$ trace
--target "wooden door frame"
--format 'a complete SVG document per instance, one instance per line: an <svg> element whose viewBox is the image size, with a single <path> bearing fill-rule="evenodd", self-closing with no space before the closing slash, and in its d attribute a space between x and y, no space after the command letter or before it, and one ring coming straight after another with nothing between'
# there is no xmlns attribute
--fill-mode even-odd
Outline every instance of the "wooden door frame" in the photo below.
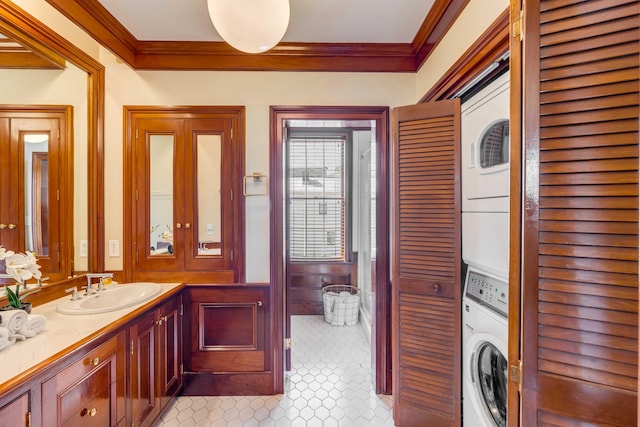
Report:
<svg viewBox="0 0 640 427"><path fill-rule="evenodd" d="M376 393L391 393L391 343L390 328L391 300L389 270L389 155L390 146L389 125L389 107L358 107L304 106L270 106L270 178L272 182L270 186L270 280L272 289L270 303L272 308L270 321L274 343L272 352L273 393L284 393L284 381L286 294L285 290L286 268L284 226L284 142L283 125L285 120L295 119L364 120L376 120L377 165L377 223L376 234L377 248L375 305L372 309L372 325L377 333L372 334L374 353L372 357L375 362L375 385Z"/></svg>

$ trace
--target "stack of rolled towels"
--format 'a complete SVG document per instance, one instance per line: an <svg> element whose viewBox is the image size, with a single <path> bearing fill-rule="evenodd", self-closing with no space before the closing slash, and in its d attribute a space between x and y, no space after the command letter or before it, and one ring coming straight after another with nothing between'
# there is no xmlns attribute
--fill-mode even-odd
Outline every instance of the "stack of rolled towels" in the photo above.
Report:
<svg viewBox="0 0 640 427"><path fill-rule="evenodd" d="M3 350L16 342L16 340L24 340L28 338L33 337L44 329L46 322L45 316L36 314L28 314L23 310L16 309L14 310L0 311L0 351Z"/></svg>

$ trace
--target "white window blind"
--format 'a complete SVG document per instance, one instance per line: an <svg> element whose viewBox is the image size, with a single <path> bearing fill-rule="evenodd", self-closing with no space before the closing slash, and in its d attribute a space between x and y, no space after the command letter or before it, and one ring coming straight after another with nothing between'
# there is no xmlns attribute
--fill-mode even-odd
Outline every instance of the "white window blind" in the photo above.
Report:
<svg viewBox="0 0 640 427"><path fill-rule="evenodd" d="M329 260L340 261L345 259L345 148L346 142L344 138L331 136L319 138L291 138L288 145L289 165L289 255L292 260Z"/></svg>

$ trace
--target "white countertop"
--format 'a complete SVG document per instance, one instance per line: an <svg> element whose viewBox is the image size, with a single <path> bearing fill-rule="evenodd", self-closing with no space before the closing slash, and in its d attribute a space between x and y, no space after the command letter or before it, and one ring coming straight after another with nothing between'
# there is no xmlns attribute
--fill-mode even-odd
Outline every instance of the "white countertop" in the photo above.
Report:
<svg viewBox="0 0 640 427"><path fill-rule="evenodd" d="M158 296L136 305L119 310L106 313L85 315L67 315L56 312L56 306L69 297L61 298L33 308L31 314L40 314L46 316L47 322L44 330L34 337L19 341L0 352L0 392L4 392L5 383L15 377L31 369L60 352L70 348L80 341L90 336L143 306L162 299L166 294L180 285L179 283L159 283L158 286L162 286L162 291ZM127 286L125 284L114 286Z"/></svg>

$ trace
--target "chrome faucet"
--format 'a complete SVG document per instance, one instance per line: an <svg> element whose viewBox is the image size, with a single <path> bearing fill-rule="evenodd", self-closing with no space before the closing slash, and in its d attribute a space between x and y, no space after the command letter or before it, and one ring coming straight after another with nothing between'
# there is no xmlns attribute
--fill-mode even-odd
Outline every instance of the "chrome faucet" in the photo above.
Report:
<svg viewBox="0 0 640 427"><path fill-rule="evenodd" d="M87 280L86 295L90 295L94 293L94 290L92 287L92 279L98 278L99 280L97 289L95 291L98 292L104 290L104 280L108 278L113 278L113 273L86 273Z"/></svg>

